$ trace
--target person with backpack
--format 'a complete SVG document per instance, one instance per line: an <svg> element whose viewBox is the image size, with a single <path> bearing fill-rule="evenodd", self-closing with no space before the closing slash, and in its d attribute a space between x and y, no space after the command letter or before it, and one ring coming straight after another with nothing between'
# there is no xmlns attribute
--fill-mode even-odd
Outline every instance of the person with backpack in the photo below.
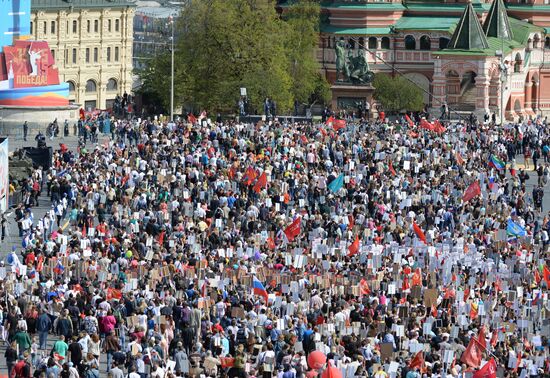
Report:
<svg viewBox="0 0 550 378"><path fill-rule="evenodd" d="M30 378L31 376L31 368L30 364L27 360L26 356L22 354L18 356L18 361L13 368L11 372L10 378Z"/></svg>

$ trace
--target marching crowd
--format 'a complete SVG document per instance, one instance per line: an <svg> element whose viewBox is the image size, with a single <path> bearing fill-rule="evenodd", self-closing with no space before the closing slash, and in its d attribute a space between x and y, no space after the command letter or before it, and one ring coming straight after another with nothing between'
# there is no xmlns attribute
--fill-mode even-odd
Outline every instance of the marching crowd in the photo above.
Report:
<svg viewBox="0 0 550 378"><path fill-rule="evenodd" d="M549 349L550 324L548 251L550 222L543 198L550 171L550 127L543 121L509 125L415 122L407 116L399 122L329 119L321 124L301 124L275 120L248 124L191 118L192 122L118 121L112 125L114 137L72 150L63 145L54 154L51 170L38 169L22 184L29 199L15 209L21 241L0 265L0 336L6 346L5 356L9 377L159 378L170 377L375 377L546 377L550 374ZM31 207L44 191L51 200L51 209L42 217L35 217Z"/></svg>

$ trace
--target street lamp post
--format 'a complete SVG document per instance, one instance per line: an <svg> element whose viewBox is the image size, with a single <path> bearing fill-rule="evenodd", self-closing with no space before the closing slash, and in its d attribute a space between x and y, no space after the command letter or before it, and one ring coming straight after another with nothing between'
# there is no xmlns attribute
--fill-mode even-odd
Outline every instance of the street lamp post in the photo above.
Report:
<svg viewBox="0 0 550 378"><path fill-rule="evenodd" d="M174 119L174 21L173 16L170 16L171 32L171 69L170 102L170 120L173 121Z"/></svg>

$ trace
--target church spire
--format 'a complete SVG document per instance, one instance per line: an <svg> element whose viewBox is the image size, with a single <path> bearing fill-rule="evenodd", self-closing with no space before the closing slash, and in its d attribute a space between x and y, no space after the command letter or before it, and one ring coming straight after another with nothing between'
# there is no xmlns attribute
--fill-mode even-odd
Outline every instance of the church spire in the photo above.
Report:
<svg viewBox="0 0 550 378"><path fill-rule="evenodd" d="M487 37L495 37L495 38L511 40L513 36L506 10L503 0L494 0L489 11L484 23L483 28Z"/></svg>
<svg viewBox="0 0 550 378"><path fill-rule="evenodd" d="M477 16L470 2L469 2L466 7L462 16L455 30L448 47L450 49L468 50L473 49L487 49L489 46L484 32Z"/></svg>

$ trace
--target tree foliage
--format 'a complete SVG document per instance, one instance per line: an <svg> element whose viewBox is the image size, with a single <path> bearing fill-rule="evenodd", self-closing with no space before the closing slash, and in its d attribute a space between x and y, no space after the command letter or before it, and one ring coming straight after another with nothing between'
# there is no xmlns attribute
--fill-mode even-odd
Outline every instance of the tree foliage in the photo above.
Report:
<svg viewBox="0 0 550 378"><path fill-rule="evenodd" d="M265 96L275 100L279 111L290 110L295 99L301 102L326 100L326 81L319 74L319 68L314 54L318 41L319 5L310 0L301 0L290 6L282 19L278 13L273 0L197 0L183 10L176 26L178 39L176 51L176 106L185 103L198 110L204 108L214 111L229 111L235 109L241 87L245 87L253 108L260 110ZM166 58L158 57L151 60L152 73L144 70L140 75L145 87L160 94L164 101L169 92L170 65L165 66Z"/></svg>
<svg viewBox="0 0 550 378"><path fill-rule="evenodd" d="M423 107L423 94L420 88L403 77L399 76L393 77L383 74L377 74L372 85L375 87L374 96L382 105L385 110L389 112L412 111L420 111Z"/></svg>

